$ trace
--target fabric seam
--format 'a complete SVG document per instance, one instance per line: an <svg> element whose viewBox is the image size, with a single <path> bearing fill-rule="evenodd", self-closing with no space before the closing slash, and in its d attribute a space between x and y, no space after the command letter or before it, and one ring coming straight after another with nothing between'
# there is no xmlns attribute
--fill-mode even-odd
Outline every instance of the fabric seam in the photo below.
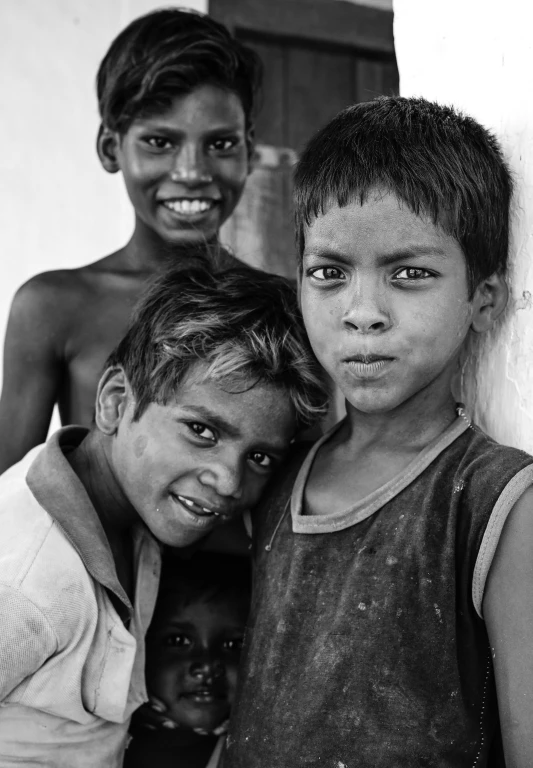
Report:
<svg viewBox="0 0 533 768"><path fill-rule="evenodd" d="M472 586L472 598L475 610L479 617L483 619L482 605L487 577L496 551L503 528L509 514L516 503L528 488L533 485L533 463L518 471L505 486L495 504L486 527L477 556L474 568Z"/></svg>

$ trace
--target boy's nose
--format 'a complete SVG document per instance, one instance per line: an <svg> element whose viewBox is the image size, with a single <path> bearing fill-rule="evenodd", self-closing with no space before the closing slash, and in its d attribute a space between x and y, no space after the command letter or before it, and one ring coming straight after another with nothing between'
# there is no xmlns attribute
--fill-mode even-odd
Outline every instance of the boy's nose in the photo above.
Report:
<svg viewBox="0 0 533 768"><path fill-rule="evenodd" d="M200 482L204 485L214 490L218 496L240 500L243 492L242 485L242 470L237 463L216 463L214 462L202 470L199 475Z"/></svg>
<svg viewBox="0 0 533 768"><path fill-rule="evenodd" d="M365 334L382 332L391 326L391 318L384 304L383 298L372 291L364 291L359 290L354 298L353 296L349 306L345 307L342 319L344 325L351 330L355 330Z"/></svg>
<svg viewBox="0 0 533 768"><path fill-rule="evenodd" d="M219 659L212 659L204 658L192 662L189 669L189 673L196 681L207 683L211 683L215 680L223 677L225 670L224 666Z"/></svg>
<svg viewBox="0 0 533 768"><path fill-rule="evenodd" d="M213 179L205 159L203 151L198 147L190 145L186 145L181 147L175 158L174 164L170 176L172 181L179 183L191 184L206 183L211 183Z"/></svg>

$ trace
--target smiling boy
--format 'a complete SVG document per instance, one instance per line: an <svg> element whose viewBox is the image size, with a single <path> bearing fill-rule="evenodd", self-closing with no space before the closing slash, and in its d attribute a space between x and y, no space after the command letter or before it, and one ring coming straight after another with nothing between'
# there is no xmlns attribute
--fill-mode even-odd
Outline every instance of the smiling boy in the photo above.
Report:
<svg viewBox="0 0 533 768"><path fill-rule="evenodd" d="M421 99L385 98L346 109L314 137L302 155L296 174L296 204L301 263L301 304L306 328L318 359L346 397L347 417L309 450L303 448L282 481L262 501L253 518L255 564L254 595L241 679L224 768L331 766L335 768L481 768L494 758L501 732L508 767L527 768L533 764L531 638L532 633L533 457L496 443L473 424L451 395L451 384L467 334L487 331L504 309L511 179L496 139L472 119Z"/></svg>
<svg viewBox="0 0 533 768"><path fill-rule="evenodd" d="M250 169L257 95L261 79L261 64L256 54L236 40L224 26L204 15L168 7L137 19L122 31L113 42L98 69L97 88L101 123L97 140L98 157L108 173L122 173L135 218L133 236L123 248L85 267L47 272L33 278L18 290L12 305L5 341L4 383L0 403L0 472L23 457L28 450L46 439L54 404L58 405L62 424L90 425L97 383L105 361L125 332L133 306L148 282L164 268L188 259L189 253L183 246L212 244L213 268L240 264L218 244L218 230L237 205Z"/></svg>
<svg viewBox="0 0 533 768"><path fill-rule="evenodd" d="M35 764L52 768L112 768L121 766L130 714L147 699L144 681L144 635L151 618L158 587L159 553L156 541L176 547L187 546L255 504L275 468L280 464L299 425L315 421L325 410L325 397L320 371L306 338L293 289L283 280L240 267L216 276L200 264L186 273L175 270L156 282L139 307L129 331L110 358L98 385L94 422L90 429L66 426L3 475L0 482L0 766Z"/></svg>

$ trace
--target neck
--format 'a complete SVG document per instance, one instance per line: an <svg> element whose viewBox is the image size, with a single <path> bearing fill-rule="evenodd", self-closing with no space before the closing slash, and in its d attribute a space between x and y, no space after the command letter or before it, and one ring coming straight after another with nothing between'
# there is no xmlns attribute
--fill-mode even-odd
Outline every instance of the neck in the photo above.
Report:
<svg viewBox="0 0 533 768"><path fill-rule="evenodd" d="M402 452L420 452L446 429L456 419L456 405L448 382L443 385L440 395L432 388L418 392L416 396L404 402L397 408L389 412L367 414L356 409L350 403L346 402L348 436L347 441L359 450L365 450L371 447L375 450Z"/></svg>
<svg viewBox="0 0 533 768"><path fill-rule="evenodd" d="M151 274L161 271L183 260L187 247L185 243L171 244L164 240L141 220L136 218L135 228L132 237L122 251L129 269L139 272L144 272ZM220 245L215 237L211 242L205 241L205 245L212 246L215 251ZM193 248L202 244L201 241L190 246Z"/></svg>
<svg viewBox="0 0 533 768"><path fill-rule="evenodd" d="M74 451L70 452L67 457L72 468L82 483L98 515L110 544L114 552L117 545L121 547L126 533L139 517L124 495L117 481L109 458L110 438L94 428Z"/></svg>

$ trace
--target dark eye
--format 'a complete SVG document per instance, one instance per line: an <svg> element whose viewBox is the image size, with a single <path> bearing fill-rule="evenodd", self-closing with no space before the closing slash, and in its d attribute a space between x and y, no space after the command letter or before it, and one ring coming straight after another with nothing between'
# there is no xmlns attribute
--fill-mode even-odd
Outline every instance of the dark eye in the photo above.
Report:
<svg viewBox="0 0 533 768"><path fill-rule="evenodd" d="M216 442L216 436L214 432L210 428L205 425L201 423L195 422L188 422L187 425L190 430L198 437L204 440L211 442Z"/></svg>
<svg viewBox="0 0 533 768"><path fill-rule="evenodd" d="M147 144L154 149L160 150L169 149L172 145L170 141L164 137L156 136L152 136L146 139Z"/></svg>
<svg viewBox="0 0 533 768"><path fill-rule="evenodd" d="M180 634L174 634L166 637L164 643L167 646L178 648L187 648L192 644L190 639L186 635Z"/></svg>
<svg viewBox="0 0 533 768"><path fill-rule="evenodd" d="M273 463L273 459L268 455L264 453L260 452L254 452L250 454L250 460L258 466L265 468L270 468Z"/></svg>
<svg viewBox="0 0 533 768"><path fill-rule="evenodd" d="M413 280L424 279L433 275L427 270L420 268L403 268L393 276L396 280Z"/></svg>
<svg viewBox="0 0 533 768"><path fill-rule="evenodd" d="M345 276L344 272L340 269L336 267L322 267L324 268L314 269L309 273L313 276L312 277L320 281L325 281L344 280Z"/></svg>
<svg viewBox="0 0 533 768"><path fill-rule="evenodd" d="M233 638L235 639L226 640L223 645L224 649L233 652L240 652L243 647L243 638Z"/></svg>
<svg viewBox="0 0 533 768"><path fill-rule="evenodd" d="M210 148L211 148L218 152L226 152L230 150L235 147L238 143L238 138L234 137L227 137L215 139L210 142Z"/></svg>

